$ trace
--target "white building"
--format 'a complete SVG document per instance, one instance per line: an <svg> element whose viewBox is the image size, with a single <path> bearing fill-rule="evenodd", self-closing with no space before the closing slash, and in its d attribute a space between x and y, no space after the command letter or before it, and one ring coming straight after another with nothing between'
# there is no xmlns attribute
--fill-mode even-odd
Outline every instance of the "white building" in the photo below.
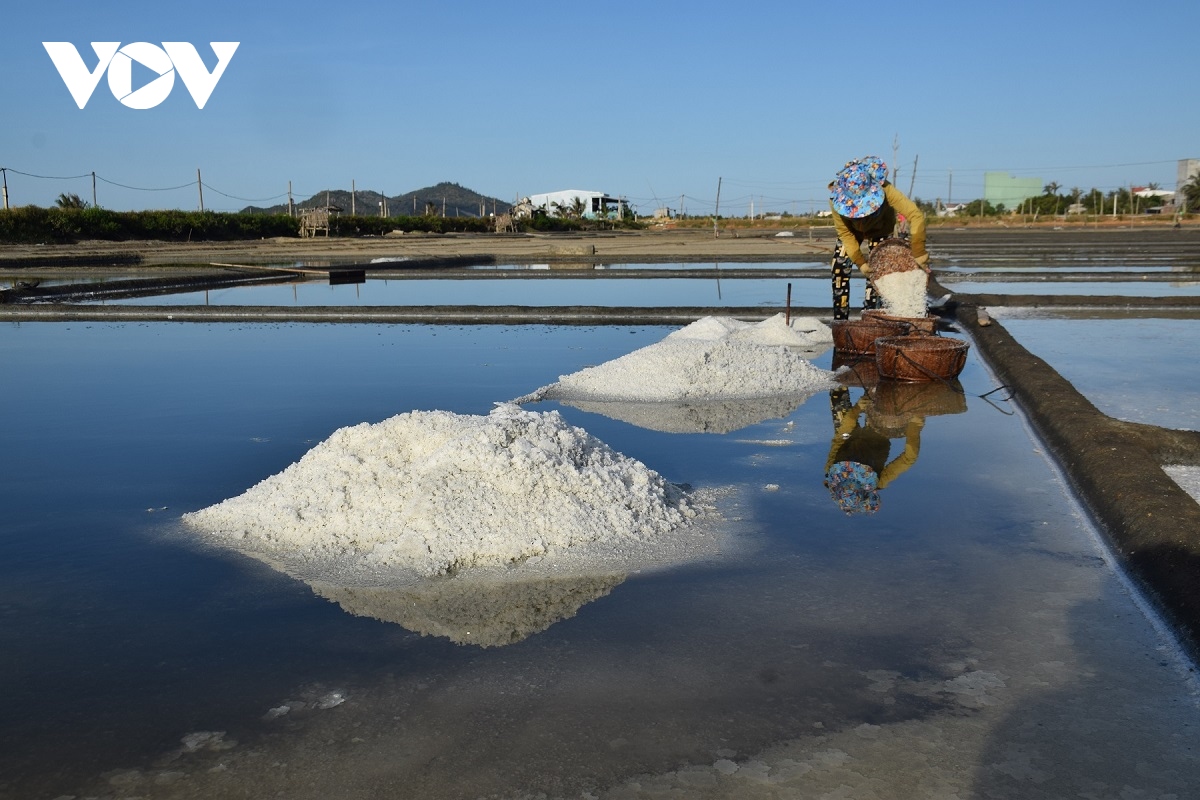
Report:
<svg viewBox="0 0 1200 800"><path fill-rule="evenodd" d="M582 217L590 219L612 216L621 217L629 204L622 199L609 196L602 192L583 190L565 190L554 192L531 195L517 204L517 214L527 216L537 210L543 211L548 217L571 216L576 208L580 209Z"/></svg>
<svg viewBox="0 0 1200 800"><path fill-rule="evenodd" d="M1182 159L1178 161L1177 170L1177 179L1176 192L1182 194L1186 184L1190 182L1193 177L1200 173L1200 159Z"/></svg>

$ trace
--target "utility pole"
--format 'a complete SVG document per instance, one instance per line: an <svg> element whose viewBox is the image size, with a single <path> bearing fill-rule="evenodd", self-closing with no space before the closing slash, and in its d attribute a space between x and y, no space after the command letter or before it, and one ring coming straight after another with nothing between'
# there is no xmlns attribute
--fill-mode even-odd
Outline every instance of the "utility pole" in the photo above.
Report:
<svg viewBox="0 0 1200 800"><path fill-rule="evenodd" d="M896 160L899 146L898 141L898 132L894 136L892 149L893 151L892 162L893 162L891 182L894 184L897 176L897 171Z"/></svg>
<svg viewBox="0 0 1200 800"><path fill-rule="evenodd" d="M718 220L719 218L719 202L722 178L719 176L714 213L714 238L719 238Z"/></svg>
<svg viewBox="0 0 1200 800"><path fill-rule="evenodd" d="M295 217L295 212L292 190L292 181L288 180L288 213L289 217Z"/></svg>
<svg viewBox="0 0 1200 800"><path fill-rule="evenodd" d="M356 216L356 184L354 179L352 179L352 191L351 196L352 203L351 212L351 216Z"/></svg>
<svg viewBox="0 0 1200 800"><path fill-rule="evenodd" d="M92 204L93 208L98 207L97 203L96 182L96 176L93 170L91 174L92 184L92 191L93 199Z"/></svg>
<svg viewBox="0 0 1200 800"><path fill-rule="evenodd" d="M914 157L914 165L912 175L910 178L910 184L908 196L911 199L914 186L915 182L915 177L917 169L917 165L919 158L919 154Z"/></svg>
<svg viewBox="0 0 1200 800"><path fill-rule="evenodd" d="M6 177L6 168L0 168L0 181L2 181L3 204L6 211L9 210L9 201Z"/></svg>
<svg viewBox="0 0 1200 800"><path fill-rule="evenodd" d="M949 171L949 177L947 199L946 203L948 207L952 202L952 168Z"/></svg>
<svg viewBox="0 0 1200 800"><path fill-rule="evenodd" d="M202 186L201 173L199 168L197 168L197 180L199 196L199 208L200 212L204 213L204 204L203 199Z"/></svg>

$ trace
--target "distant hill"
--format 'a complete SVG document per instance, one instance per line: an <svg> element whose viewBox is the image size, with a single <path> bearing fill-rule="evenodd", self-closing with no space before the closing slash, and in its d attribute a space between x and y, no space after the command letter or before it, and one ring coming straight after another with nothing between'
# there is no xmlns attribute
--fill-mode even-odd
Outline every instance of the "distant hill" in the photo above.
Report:
<svg viewBox="0 0 1200 800"><path fill-rule="evenodd" d="M435 216L459 217L475 217L506 213L512 205L493 197L487 197L452 182L442 182L432 186L386 198L388 216L409 216L429 213ZM333 189L317 193L305 200L295 202L296 208L309 208L330 205L340 208L344 214L355 213L360 216L379 216L384 196L379 192L368 190L356 190L352 199L350 191ZM247 206L241 212L274 214L287 213L288 209L286 203L267 207Z"/></svg>

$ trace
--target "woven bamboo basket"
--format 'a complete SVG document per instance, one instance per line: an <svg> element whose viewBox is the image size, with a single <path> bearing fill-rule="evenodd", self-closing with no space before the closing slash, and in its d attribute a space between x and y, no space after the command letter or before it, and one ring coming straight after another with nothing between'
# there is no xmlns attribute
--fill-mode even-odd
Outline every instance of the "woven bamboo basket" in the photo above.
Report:
<svg viewBox="0 0 1200 800"><path fill-rule="evenodd" d="M964 367L969 346L966 341L950 337L910 335L880 338L876 343L876 363L881 378L914 382L941 380L949 380L958 376Z"/></svg>
<svg viewBox="0 0 1200 800"><path fill-rule="evenodd" d="M912 254L909 244L905 240L898 238L888 238L871 248L868 260L870 271L871 280L875 281L891 273L923 269Z"/></svg>
<svg viewBox="0 0 1200 800"><path fill-rule="evenodd" d="M902 317L889 314L879 309L862 310L862 319L878 320L893 323L898 323L903 326L903 334L922 334L931 335L936 333L938 318L933 316L919 317Z"/></svg>
<svg viewBox="0 0 1200 800"><path fill-rule="evenodd" d="M869 319L837 320L832 323L831 327L835 351L854 354L875 355L875 340L881 337L904 335L908 330L905 325L885 320Z"/></svg>

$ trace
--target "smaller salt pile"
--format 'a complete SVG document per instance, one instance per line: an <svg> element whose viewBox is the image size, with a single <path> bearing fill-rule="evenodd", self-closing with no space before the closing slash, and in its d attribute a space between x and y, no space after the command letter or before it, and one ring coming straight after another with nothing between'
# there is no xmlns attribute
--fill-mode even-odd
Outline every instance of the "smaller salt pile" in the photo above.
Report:
<svg viewBox="0 0 1200 800"><path fill-rule="evenodd" d="M833 341L830 329L818 320L795 320L789 325L780 314L756 324L720 317L706 317L668 335L661 341L608 362L573 373L515 402L525 402L544 399L606 401L664 402L691 400L753 399L789 395L809 396L834 386L831 372L818 368L805 358L803 348L830 347Z"/></svg>
<svg viewBox="0 0 1200 800"><path fill-rule="evenodd" d="M927 314L927 289L928 275L912 255L907 243L900 240L886 240L872 249L870 256L871 282L883 302L884 310L895 317L924 318Z"/></svg>
<svg viewBox="0 0 1200 800"><path fill-rule="evenodd" d="M182 517L185 523L250 554L284 562L294 571L321 574L327 565L351 562L361 567L396 567L428 577L471 566L500 565L584 545L622 549L650 542L696 517L698 512L678 488L641 463L615 451L585 431L567 424L557 412L538 413L501 403L486 417L438 411L404 413L378 423L341 428L282 472L266 479L239 496Z"/></svg>

